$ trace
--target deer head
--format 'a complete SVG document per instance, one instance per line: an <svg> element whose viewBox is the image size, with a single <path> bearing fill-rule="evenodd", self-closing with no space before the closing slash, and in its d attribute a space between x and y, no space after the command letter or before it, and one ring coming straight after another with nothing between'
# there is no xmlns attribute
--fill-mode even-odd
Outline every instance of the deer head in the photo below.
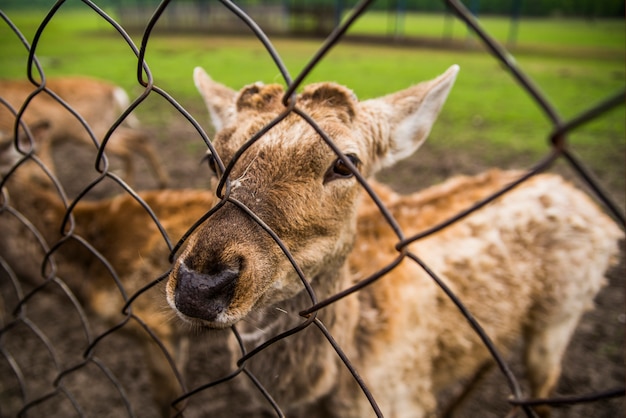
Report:
<svg viewBox="0 0 626 418"><path fill-rule="evenodd" d="M282 86L276 85L251 84L238 92L213 81L200 67L194 73L195 83L205 101L217 133L212 143L217 155L209 155L211 165L217 174L228 177L220 191L226 201L192 233L177 257L167 285L167 301L183 318L212 327L225 327L235 323L255 309L286 301L305 289L303 278L311 283L317 295L329 295L340 287L346 259L352 248L361 186L355 175L356 170L365 178L380 169L412 154L425 140L456 78L459 66L453 66L438 78L381 98L359 102L351 91L340 85L325 83L309 85L294 99L296 112L290 112L251 144L247 142L285 111ZM312 126L303 118L302 113L310 116L343 155L338 155ZM302 277L268 230L280 239L302 273ZM261 225L248 214L249 209L266 225ZM217 161L221 161L229 168L223 174Z"/></svg>

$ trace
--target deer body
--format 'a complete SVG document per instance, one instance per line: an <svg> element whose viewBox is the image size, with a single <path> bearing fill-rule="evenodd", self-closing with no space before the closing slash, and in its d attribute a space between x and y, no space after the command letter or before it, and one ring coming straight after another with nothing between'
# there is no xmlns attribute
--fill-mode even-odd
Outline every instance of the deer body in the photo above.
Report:
<svg viewBox="0 0 626 418"><path fill-rule="evenodd" d="M236 324L246 344L255 346L303 321L298 314L313 302L303 282L308 281L320 302L393 262L399 239L367 196L363 196L354 172L369 176L379 169L411 154L425 140L456 76L456 66L437 79L382 98L360 102L344 87L326 83L309 86L297 97L296 109L310 115L344 155L340 157L301 116L292 112L251 145L246 142L283 111L281 87L253 84L237 93L213 81L199 68L194 77L216 126L221 128L213 142L217 155L210 156L217 173L222 175L218 158L225 162L227 181L221 191L226 202L195 230L177 258L167 284L167 300L183 319L206 327L221 328ZM526 359L533 396L547 396L559 377L561 356L580 317L597 292L623 233L582 193L555 176L541 174L459 223L409 247L411 253L423 258L468 305L504 353L519 338L526 339ZM458 311L417 263L407 259L370 286L320 310L317 317L327 327L361 375L387 417L429 417L436 411L436 392L477 371L490 356ZM370 404L323 335L313 326L270 347L249 360L249 367L288 416L362 417L371 413ZM507 185L520 174L494 171L479 177L457 179L415 195L400 196L377 184L374 188L407 235L423 230ZM298 272L266 227L280 239L303 274ZM265 225L256 222L247 212L255 213Z"/></svg>
<svg viewBox="0 0 626 418"><path fill-rule="evenodd" d="M62 77L47 79L46 88L57 95L77 112L85 120L94 135L93 139L75 116L45 91L38 93L29 103L21 120L28 125L44 120L50 121L50 140L41 144L38 150L38 154L49 168L53 168L52 151L55 145L67 141L94 147L94 139L100 144L108 131L122 112L129 106L129 97L121 87L104 81L83 77ZM137 118L131 114L115 130L106 146L106 151L120 158L124 166L126 180L132 183L134 175L134 153L144 157L157 178L159 187L165 187L169 179L147 133L141 129ZM22 107L27 98L36 88L33 84L25 80L0 80L0 96L17 111ZM7 108L0 106L0 131L13 132L16 116Z"/></svg>
<svg viewBox="0 0 626 418"><path fill-rule="evenodd" d="M17 166L23 156L14 149L12 138L0 138L0 179L3 184L0 209L0 256L17 276L26 283L40 284L44 280L59 277L67 283L89 310L108 326L118 325L124 318L122 310L126 302L116 282L116 276L129 297L169 269L169 250L160 231L142 206L130 194L94 201L80 201L72 211L73 228L71 238L66 239L61 235L62 225L67 209L51 179L33 157ZM140 193L141 198L154 212L170 239L179 239L192 224L214 204L215 198L210 191L159 190ZM187 355L187 337L184 330L177 328L163 298L149 292L138 297L130 307L131 312L143 321L163 344L183 374ZM170 403L180 395L180 385L162 351L147 332L133 320L123 328L129 330L147 357L152 375L155 402L161 409L164 417L170 416ZM36 143L45 145L50 133L49 125L34 123L31 128ZM49 250L59 242L63 243L50 254L56 266L54 271L44 257ZM78 237L94 248L95 254L74 237ZM96 253L105 259L112 271L99 258ZM161 296L162 286L156 293ZM187 207L181 212L180 205Z"/></svg>
<svg viewBox="0 0 626 418"><path fill-rule="evenodd" d="M411 252L419 257L450 287L477 319L502 353L506 355L522 336L525 344L525 360L533 397L548 397L559 376L561 358L581 315L592 306L592 300L603 284L604 273L617 252L616 243L623 235L612 221L600 214L594 203L583 193L555 175L539 175L458 223L410 246ZM489 353L455 306L416 263L405 260L398 268L359 294L362 312L356 341L370 341L379 361L377 373L388 375L389 359L397 359L396 370L419 370L412 379L428 383L423 394L414 396L426 412L433 410L422 399L433 401L431 396L474 374L491 359ZM474 177L458 177L409 197L376 188L408 237L442 221L515 180L521 173L494 170ZM390 263L395 255L396 236L381 220L378 210L370 203L364 207L359 217L359 228L355 249L349 259L353 280L359 280ZM389 350L400 343L400 354L409 347L415 351L395 356ZM366 374L374 360L368 357L360 365ZM390 416L412 416L416 406ZM412 383L409 376L401 379L403 387ZM394 411L395 400L388 405L388 411ZM392 393L380 399L394 399Z"/></svg>

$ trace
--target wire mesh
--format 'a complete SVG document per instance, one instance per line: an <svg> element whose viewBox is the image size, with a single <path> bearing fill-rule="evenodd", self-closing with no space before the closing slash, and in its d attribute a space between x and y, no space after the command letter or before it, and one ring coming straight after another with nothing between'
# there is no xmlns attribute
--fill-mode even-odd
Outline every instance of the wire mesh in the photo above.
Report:
<svg viewBox="0 0 626 418"><path fill-rule="evenodd" d="M15 233L28 238L33 259L0 259L2 273L0 347L2 374L0 381L0 415L5 416L93 416L152 416L156 415L205 416L285 416L285 409L264 376L256 376L249 364L267 349L289 349L290 338L298 333L315 332L323 337L323 344L331 347L370 405L373 416L386 414L353 363L352 356L327 327L324 309L382 279L406 259L422 267L458 307L490 353L508 390L501 400L507 407L507 416L537 416L533 406L589 403L624 396L624 388L591 389L578 394L546 399L528 399L518 375L462 301L408 246L437 232L471 214L562 160L603 204L623 229L625 222L623 211L570 149L566 137L585 123L600 117L624 102L624 90L571 118L565 119L506 50L487 32L460 1L446 0L448 8L475 33L490 54L500 61L551 122L550 143L545 157L532 166L519 180L452 217L416 235L407 237L366 179L355 173L397 235L397 258L383 270L326 299L318 300L314 289L278 235L258 215L230 195L229 172L247 147L243 147L225 167L203 128L169 93L155 85L153 74L144 59L154 28L172 2L164 0L154 11L144 31L139 47L119 24L94 2L83 0L84 4L118 32L136 58L136 80L142 91L108 127L102 138L95 134L87 120L47 86L46 65L37 59L38 45L46 37L45 29L67 2L57 1L45 16L30 44L5 11L0 10L3 21L29 52L26 75L32 86L30 95L16 108L1 97L4 109L15 116L11 145L20 155L10 167L3 167L1 215L17 227L3 231L3 240ZM276 241L302 279L308 303L296 323L259 345L250 346L235 325L230 330L209 333L188 329L176 322L164 306L163 286L170 270L171 261L196 228L227 203L236 205ZM138 192L110 166L107 154L111 139L135 109L154 94L161 97L192 126L224 174L217 189L220 200L214 208L198 214L182 237L170 238L158 207L158 197ZM21 120L31 101L45 96L62 104L88 135L96 150L94 172L98 174L73 198L68 198L63 185L38 154L33 126L28 126ZM145 241L100 243L90 241L95 237L104 240L110 236L88 236L76 226L76 209L101 185L113 183L122 190L126 204L143 214L143 229L155 231L161 242L153 245L154 254L142 254L146 262L118 264L115 254L120 245L149 244ZM247 143L251 146L276 124L294 112L309 123L352 170L356 169L311 116L298 108L294 93L373 1L360 1L333 31L303 69L293 78L277 50L255 21L233 2L222 0L222 4L251 30L272 58L287 87L283 97L284 111ZM40 207L41 220L23 213L30 210L16 207L6 189L30 166L39 173L52 191L45 197L33 195L28 204ZM63 218L51 233L41 226L51 209ZM188 344L200 352L183 371L180 365ZM77 267L67 264L67 251L86 261ZM136 378L157 363L165 366L150 371L147 381ZM162 300L158 313L151 310L155 297ZM170 345L170 334L176 334L178 347ZM333 412L320 409L320 416L330 416ZM238 351L232 366L230 355ZM91 277L105 277L90 283Z"/></svg>

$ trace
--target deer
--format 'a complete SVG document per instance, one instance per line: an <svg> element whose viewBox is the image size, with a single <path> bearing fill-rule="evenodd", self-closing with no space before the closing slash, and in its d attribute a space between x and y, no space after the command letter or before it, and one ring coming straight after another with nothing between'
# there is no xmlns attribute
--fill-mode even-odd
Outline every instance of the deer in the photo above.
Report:
<svg viewBox="0 0 626 418"><path fill-rule="evenodd" d="M394 275L394 282L381 280L336 304L321 310L322 317L329 316L334 326L331 330L339 337L342 345L351 349L347 351L361 370L368 370L369 381L386 376L387 387L381 381L373 392L377 399L384 401L383 410L392 411L396 408L413 412L434 409L432 393L448 385L450 381L470 373L487 358L473 334L468 332L458 333L455 325L459 322L437 324L433 334L410 347L418 347L427 360L418 364L434 375L416 373L424 379L413 379L401 390L415 389L410 385L419 385L415 392L419 395L417 408L411 404L407 406L397 400L402 394L394 380L385 370L389 367L400 364L403 358L378 360L374 353L386 352L390 336L401 334L401 328L409 319L405 316L398 318L383 307L391 302L418 296L425 306L434 306L442 312L441 317L456 315L462 319L446 299L441 296L419 268L412 263L406 261L393 271L403 275ZM168 251L165 246L156 244L163 239L154 227L145 228L150 219L129 195L93 202L80 202L73 210L77 235L84 237L111 263L130 293L140 285L166 271ZM275 396L291 414L313 416L333 413L342 416L355 416L366 413L367 406L350 376L346 375L338 364L333 351L313 336L314 344L310 345L308 340L301 341L297 347L313 348L307 355L308 362L302 362L303 357L291 358L298 365L284 364L283 351L274 362L252 365L259 376L276 376L276 371L263 373L263 367L279 365L281 370L292 371L291 377L281 373L278 380L267 382L272 389L277 391ZM520 173L492 171L484 175L466 178L460 177L411 196L400 196L374 181L372 187L408 232L418 231L435 223L511 182ZM354 243L344 243L347 260L335 271L345 276L333 276L331 289L317 288L317 282L322 282L323 276L320 271L320 279L313 282L319 295L332 294L338 289L358 282L365 276L385 266L395 255L394 247L398 238L380 214L377 205L362 196L362 191L356 191L355 213L356 218ZM604 255L616 252L610 243L622 234L587 197L555 176L543 175L520 188L527 188L529 195L519 195L516 200L498 200L493 205L495 213L502 213L510 217L513 227L520 227L511 213L511 208L525 208L526 202L535 202L537 210L544 210L549 215L541 222L558 225L558 211L552 206L550 194L557 190L561 191L575 228L586 220L603 234L598 241L608 246ZM5 180L5 201L21 213L32 212L28 218L38 223L36 228L51 234L49 242L57 242L60 220L67 210L65 205L57 206L58 194L36 195L49 180L46 176L40 178L43 171L30 161L36 170L27 170L27 165L23 164ZM503 225L492 225L494 217L486 216L487 222L464 225L475 235L467 236L451 234L450 238L435 236L432 241L417 242L411 246L419 249L416 253L426 252L428 263L439 267L452 278L456 270L471 270L472 256L492 262L497 261L479 257L481 246L472 255L470 251L484 237L484 248L494 244L492 235ZM181 237L186 229L216 204L219 200L213 192L192 190L171 191L140 192L142 197L155 211L159 219L172 237ZM83 259L82 252L73 250L68 258L62 250L55 253L64 264L79 270L71 275L81 278L88 274L96 279L90 281L88 289L83 289L87 303L99 316L113 320L113 315L119 313L123 304L109 275L90 253ZM241 324L244 341L253 346L286 321L290 324L300 316L292 314L309 302L300 291L297 298L288 298L271 307L271 301L251 312L246 313ZM179 352L177 363L179 370L184 367L184 357L177 348L185 345L186 338L164 314L162 306L140 297L132 306L135 314L144 319L170 352ZM203 72L196 70L196 83L207 96L219 101L224 108L208 105L216 126L236 114L233 107L238 101L236 94L223 86L208 80ZM259 86L252 86L250 91L241 94L243 109L256 111L263 110L266 101L278 99L255 89ZM339 87L340 97L315 96L319 100L329 106L342 105L360 106L351 93ZM354 180L337 156L328 175L334 181ZM160 389L173 383L170 370L163 372L165 363L156 361L153 372ZM424 94L435 88L427 83L403 96L409 107L421 102ZM178 387L159 393L154 398L163 406L164 416L168 415L169 404L178 391ZM4 145L0 150L0 168L4 164L3 175L15 164L20 155L15 155L4 163L3 151L13 149ZM263 405L239 403L237 407L246 408L245 413L251 416L264 414ZM6 259L17 262L27 258L23 251L13 255L4 253L21 247L11 244L1 255ZM471 361L466 357L462 363L464 370L460 374L457 354L467 349L469 340L473 351ZM167 296L171 305L177 286L171 287L180 272L174 269L168 282ZM596 276L602 276L608 262L596 254L591 265L597 267ZM298 380L297 370L310 367L315 379ZM598 283L594 282L589 297L572 300L590 304ZM203 238L194 232L182 253L189 251L194 241ZM485 310L483 304L469 298L471 310ZM206 317L193 319L185 317L187 321L205 326ZM264 253L270 246L252 253L265 263ZM140 344L154 345L144 334L140 333ZM236 356L237 347L231 345L230 351L225 351L225 357ZM28 231L11 238L10 244L29 235ZM537 370L552 364L535 359ZM421 328L430 323L429 319L417 316ZM210 166L218 172L215 156L209 156ZM585 310L577 304L572 304L575 316ZM546 258L545 252L537 251L534 255L539 259ZM457 246L463 239L470 241L472 246ZM589 232L581 230L575 233L587 239ZM510 311L517 315L523 315L524 310L520 308ZM246 392L230 394L234 398L241 395L248 400ZM356 337L366 345L353 346ZM490 282L493 276L487 273L482 279ZM545 382L538 370L536 381ZM310 105L317 110L324 109L314 102ZM277 312L282 314L292 312L290 316L276 317ZM280 89L272 86L272 91L280 96ZM239 236L245 244L250 235ZM535 350L528 350L536 355L539 350L535 342ZM223 133L216 138L216 145L223 138ZM198 314L202 315L202 306L196 306ZM206 225L212 225L214 217L210 217ZM367 105L384 107L380 102ZM43 214L37 208L43 207L48 210ZM552 349L552 341L548 341L543 347L548 346ZM241 183L248 175L237 177ZM22 193L27 185L31 193ZM233 411L234 406L230 402L228 411ZM54 227L50 227L50 219L55 220ZM377 245L386 241L387 248ZM228 132L228 126L225 122L222 126ZM313 249L307 257L316 255ZM447 349L432 349L433 345ZM414 288L413 294L404 292ZM337 86L331 86L333 95ZM399 304L393 302L394 311ZM306 267L309 272L316 267ZM539 216L531 221L542 220ZM304 91L304 100L309 100ZM423 130L419 135L428 135ZM342 213L341 222L346 221ZM20 221L17 226L25 227ZM508 313L511 306L505 306ZM431 338L437 338L436 345ZM445 271L450 263L450 271ZM199 296L207 296L199 291ZM217 327L227 326L220 323ZM518 316L511 320L520 320Z"/></svg>
<svg viewBox="0 0 626 418"><path fill-rule="evenodd" d="M80 200L71 210L70 225L64 225L66 215L70 211L69 204L55 179L54 172L28 145L35 144L35 149L45 149L55 131L53 125L44 120L30 123L16 142L11 134L0 131L0 229L0 256L22 283L38 286L57 277L65 282L88 310L105 326L112 327L121 323L127 314L122 312L126 302L115 280L116 276L127 295L132 295L167 271L170 265L168 258L170 250L163 235L147 212L129 193L98 200ZM158 218L168 237L179 239L191 225L213 205L215 198L209 191L167 190L142 190L138 195ZM176 323L165 302L163 289L158 287L155 291L140 295L127 309L144 323L162 344L182 379L188 353L188 333ZM153 398L163 417L172 416L171 402L181 395L181 384L163 351L137 321L130 320L124 328L146 355L153 383ZM180 205L189 206L188 210L180 211Z"/></svg>
<svg viewBox="0 0 626 418"><path fill-rule="evenodd" d="M413 154L425 141L455 81L460 67L454 65L440 76L386 96L360 101L350 89L329 81L305 86L299 94L286 98L282 85L255 83L236 91L213 80L200 66L194 70L194 80L217 131L206 157L216 176L212 189L219 203L189 235L176 254L166 285L167 302L183 321L199 329L236 329L241 338L231 340L230 355L235 362L242 355L238 345L265 348L245 361L245 366L261 383L286 416L361 417L372 415L374 403L385 416L420 418L438 414L437 393L477 374L492 357L455 305L417 260L421 260L461 299L505 357L516 343L522 341L531 397L548 397L559 379L563 354L582 314L593 307L593 299L603 285L607 269L614 263L623 232L586 194L557 175L543 172L521 183L472 214L438 232L400 247L405 237L412 237L516 182L524 173L496 169L474 176L460 176L414 194L400 195L372 179L377 171ZM321 329L326 328L373 396L371 401ZM265 416L273 411L268 405L257 405L245 416ZM262 345L276 335L290 334L268 348ZM308 320L311 326L298 333L288 333ZM380 213L380 203L388 208L392 221ZM358 292L346 292L371 278ZM341 300L328 299L343 291Z"/></svg>
<svg viewBox="0 0 626 418"><path fill-rule="evenodd" d="M54 168L52 154L54 147L61 143L66 142L94 147L96 141L100 143L117 119L129 106L129 96L123 88L107 81L82 76L68 76L46 79L44 89L36 94L28 103L20 121L26 124L37 123L45 119L50 123L49 134L50 140L44 141L38 154L48 167ZM106 151L120 159L123 165L125 179L131 184L134 182L135 172L134 155L138 154L144 158L155 175L158 187L165 188L169 181L169 176L154 148L151 136L141 126L137 117L131 112L113 132L110 140L106 145ZM26 80L0 80L0 97L5 103L0 108L0 131L13 132L16 121L15 114L39 87ZM84 120L93 134L93 138L77 118L54 97L54 94L78 113Z"/></svg>

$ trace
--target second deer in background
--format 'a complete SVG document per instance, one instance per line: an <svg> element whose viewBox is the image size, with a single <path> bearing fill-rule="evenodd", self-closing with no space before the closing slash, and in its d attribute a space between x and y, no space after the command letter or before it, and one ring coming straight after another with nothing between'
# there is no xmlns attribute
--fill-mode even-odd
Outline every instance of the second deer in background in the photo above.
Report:
<svg viewBox="0 0 626 418"><path fill-rule="evenodd" d="M108 131L130 103L127 93L120 87L105 81L84 77L49 78L45 84L46 90L40 92L29 102L21 120L28 125L44 120L50 123L50 140L42 144L36 152L49 168L54 168L52 155L55 145L68 141L95 148L94 138L100 144ZM153 139L142 129L136 117L131 113L114 132L106 146L106 152L121 159L123 163L125 180L132 185L135 174L134 154L141 155L146 161L156 177L157 185L162 188L168 185L169 177L154 148ZM12 107L13 112L0 102L0 130L12 132L16 120L13 111L18 112L31 93L37 90L37 86L26 80L0 80L0 98ZM81 116L89 127L95 138L91 137L88 131L73 114L47 91L54 93Z"/></svg>
<svg viewBox="0 0 626 418"><path fill-rule="evenodd" d="M170 269L169 249L160 231L146 211L131 195L124 194L111 198L92 201L79 201L72 210L71 227L64 228L68 235L60 233L68 207L54 183L54 175L44 170L42 162L37 160L38 152L22 161L23 157L15 148L13 137L0 130L0 219L0 259L4 260L3 267L9 269L22 283L37 286L58 278L64 281L87 309L107 326L112 327L122 322L126 316L122 309L127 301L125 295L130 296ZM164 354L150 333L160 342L173 360L178 370L183 375L187 356L187 340L185 331L177 328L165 301L162 288L140 296L129 307L129 311L149 328L150 334L133 319L122 328L131 332L133 344L139 347L147 358L155 403L165 417L170 416L170 403L181 394L181 387ZM176 190L157 190L140 193L141 198L154 212L169 237L179 239L197 218L201 217L215 202L211 192ZM53 130L47 121L29 123L33 143L40 148L48 148ZM28 141L21 131L19 143L24 144Z"/></svg>

